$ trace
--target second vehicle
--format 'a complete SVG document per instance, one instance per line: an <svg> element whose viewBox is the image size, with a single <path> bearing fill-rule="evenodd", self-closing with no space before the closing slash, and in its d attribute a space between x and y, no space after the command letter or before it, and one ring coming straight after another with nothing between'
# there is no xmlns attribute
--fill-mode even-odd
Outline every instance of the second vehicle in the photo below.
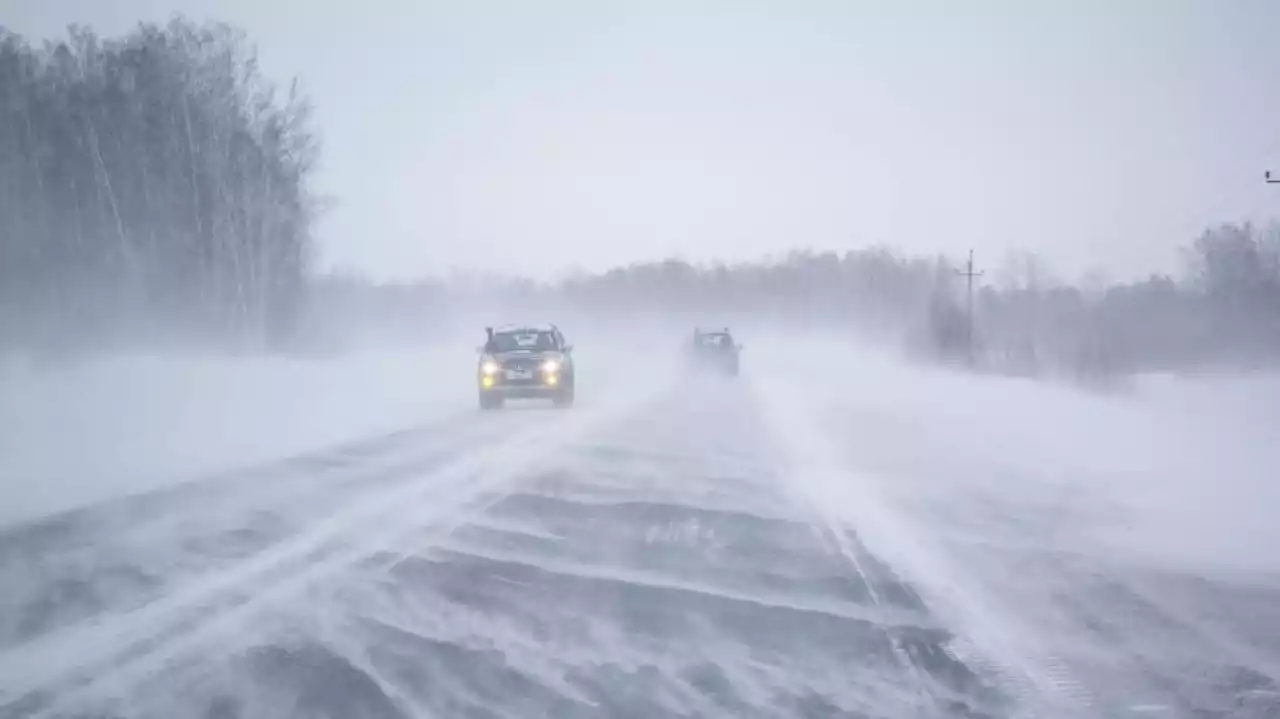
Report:
<svg viewBox="0 0 1280 719"><path fill-rule="evenodd" d="M719 328L713 329L695 328L693 336L693 341L690 350L690 359L695 368L714 371L729 376L735 377L739 375L741 345L737 344L728 328Z"/></svg>

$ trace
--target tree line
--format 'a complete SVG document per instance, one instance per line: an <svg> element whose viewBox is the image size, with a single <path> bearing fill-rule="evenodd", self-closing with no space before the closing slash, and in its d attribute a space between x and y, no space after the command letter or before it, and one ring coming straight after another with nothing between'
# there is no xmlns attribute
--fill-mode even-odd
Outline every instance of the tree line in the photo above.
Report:
<svg viewBox="0 0 1280 719"><path fill-rule="evenodd" d="M988 366L1021 374L1066 373L1088 381L1109 380L1135 372L1195 369L1274 367L1280 360L1280 224L1260 228L1247 223L1209 227L1184 250L1184 270L1176 276L1155 274L1141 280L1117 283L1090 282L1074 284L1051 280L1035 263L1021 265L1005 282L982 287L975 300L975 317L981 354Z"/></svg>
<svg viewBox="0 0 1280 719"><path fill-rule="evenodd" d="M59 353L86 347L130 346L210 338L239 345L262 346L288 331L304 298L311 247L310 227L318 207L308 184L318 156L317 141L309 126L310 104L295 84L282 93L260 75L254 49L240 31L221 24L198 24L177 17L166 25L143 24L121 38L103 39L83 27L71 27L65 38L36 45L0 27L0 346Z"/></svg>
<svg viewBox="0 0 1280 719"><path fill-rule="evenodd" d="M1137 281L1107 282L1095 275L1073 283L1056 278L1043 259L1028 253L1012 253L995 264L974 286L972 340L969 331L969 309L961 263L947 257L911 257L882 246L838 252L799 251L754 262L694 264L677 259L641 263L552 282L513 280L461 285L439 280L377 287L350 276L329 282L328 297L363 287L363 303L379 297L379 316L412 315L415 328L445 327L459 307L482 307L500 322L502 312L551 317L571 315L581 321L626 322L659 316L687 318L689 322L771 322L788 327L805 326L895 344L919 358L958 364L972 363L980 370L1028 376L1058 375L1089 383L1109 383L1136 372L1202 368L1275 366L1280 359L1280 224L1261 228L1245 223L1212 227L1185 248L1185 268L1175 276L1158 274Z"/></svg>
<svg viewBox="0 0 1280 719"><path fill-rule="evenodd" d="M1029 253L1011 253L978 279L972 299L972 332L962 264L950 257L909 257L881 247L837 253L800 251L762 262L697 267L677 260L634 265L591 277L572 279L543 290L582 306L622 312L654 307L666 311L693 310L699 317L740 312L790 323L819 322L895 342L917 356L954 363L973 361L981 369L1024 375L1061 374L1087 381L1107 381L1135 372L1222 366L1246 367L1273 366L1280 362L1280 223L1261 228L1247 223L1210 227L1184 249L1184 270L1175 276L1155 274L1141 280L1109 283L1095 276L1075 284L1055 278L1043 260Z"/></svg>

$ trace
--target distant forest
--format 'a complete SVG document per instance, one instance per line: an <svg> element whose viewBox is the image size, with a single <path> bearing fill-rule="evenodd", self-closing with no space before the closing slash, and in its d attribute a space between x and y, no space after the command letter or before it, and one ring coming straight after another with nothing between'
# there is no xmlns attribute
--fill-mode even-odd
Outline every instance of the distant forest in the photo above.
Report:
<svg viewBox="0 0 1280 719"><path fill-rule="evenodd" d="M1207 230L1187 246L1184 272L1118 284L1096 279L1075 284L1054 279L1039 258L1024 254L1006 258L974 288L971 342L964 282L952 257L905 257L885 247L839 253L799 251L778 259L698 266L672 259L547 283L513 280L475 284L438 280L385 285L346 275L314 273L311 229L321 206L309 186L320 153L307 100L294 85L282 91L260 76L253 47L242 33L226 26L176 19L164 26L142 25L122 38L105 40L82 28L38 47L0 28L0 348L42 357L192 343L222 348L281 350L302 348L375 325L419 335L466 308L524 307L614 319L638 316L748 317L891 341L918 357L1018 375L1065 375L1089 382L1107 382L1141 370L1275 366L1280 360L1280 227L1226 224Z"/></svg>
<svg viewBox="0 0 1280 719"><path fill-rule="evenodd" d="M540 311L566 310L618 320L656 315L754 320L838 332L896 344L916 357L1006 374L1030 376L1053 375L1087 383L1109 383L1135 372L1231 367L1235 369L1273 367L1280 363L1280 223L1260 229L1249 224L1227 224L1207 230L1186 248L1186 270L1177 277L1155 275L1137 282L1109 283L1099 278L1075 284L1055 279L1041 258L1018 252L1004 258L974 284L972 354L969 343L966 286L959 262L946 257L906 257L882 247L843 252L794 251L784 258L734 264L693 265L673 258L550 283L510 280L466 288L439 282L375 285L347 275L318 278L314 285L317 298L327 298L328 307L364 308L354 316L415 317L413 324L424 328L461 298L472 304L490 301L495 308L536 308Z"/></svg>

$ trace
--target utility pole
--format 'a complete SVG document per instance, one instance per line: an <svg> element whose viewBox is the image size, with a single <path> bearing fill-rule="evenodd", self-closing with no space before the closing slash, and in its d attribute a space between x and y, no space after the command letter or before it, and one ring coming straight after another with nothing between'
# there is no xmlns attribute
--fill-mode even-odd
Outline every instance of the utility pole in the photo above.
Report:
<svg viewBox="0 0 1280 719"><path fill-rule="evenodd" d="M973 278L984 275L983 271L974 271L973 249L970 249L965 271L955 270L956 274L967 278L966 327L966 339L967 361L971 368L973 363Z"/></svg>

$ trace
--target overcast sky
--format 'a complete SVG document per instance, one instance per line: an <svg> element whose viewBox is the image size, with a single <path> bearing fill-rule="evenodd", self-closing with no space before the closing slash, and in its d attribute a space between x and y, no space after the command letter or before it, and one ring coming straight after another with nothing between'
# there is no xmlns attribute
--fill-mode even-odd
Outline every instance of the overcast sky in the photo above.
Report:
<svg viewBox="0 0 1280 719"><path fill-rule="evenodd" d="M325 264L354 268L378 277L402 277L468 268L547 275L675 255L691 260L752 258L800 246L840 249L885 243L913 252L978 253L978 262L995 264L1012 247L1037 251L1063 275L1100 267L1120 277L1178 268L1177 249L1213 220L1269 217L1280 210L1280 186L1264 186L1261 173L1280 165L1280 2L1208 0L837 2L434 2L419 0L0 0L0 23L28 36L51 37L76 21L114 35L143 20L162 21L175 12L239 25L258 43L265 70L282 80L299 75L315 101L325 155L318 188L338 202L317 229Z"/></svg>

